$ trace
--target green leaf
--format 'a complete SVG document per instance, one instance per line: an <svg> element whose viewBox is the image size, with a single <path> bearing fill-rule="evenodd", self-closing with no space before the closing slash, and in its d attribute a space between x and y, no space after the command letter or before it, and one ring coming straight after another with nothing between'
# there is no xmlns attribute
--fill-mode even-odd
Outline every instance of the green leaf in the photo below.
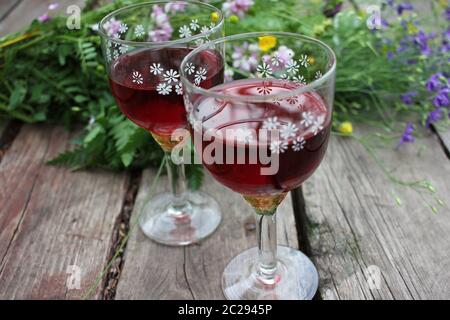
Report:
<svg viewBox="0 0 450 320"><path fill-rule="evenodd" d="M27 89L24 82L20 81L21 82L17 82L15 87L12 93L11 94L9 101L9 109L12 110L16 109L24 100L27 92Z"/></svg>

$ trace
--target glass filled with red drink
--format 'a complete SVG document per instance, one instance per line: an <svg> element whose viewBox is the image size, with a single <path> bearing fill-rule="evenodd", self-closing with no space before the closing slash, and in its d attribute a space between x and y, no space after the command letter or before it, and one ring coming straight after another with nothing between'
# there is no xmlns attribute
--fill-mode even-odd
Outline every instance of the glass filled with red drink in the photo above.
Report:
<svg viewBox="0 0 450 320"><path fill-rule="evenodd" d="M103 51L106 62L111 91L121 112L134 123L149 132L165 152L167 169L172 193L161 193L147 203L139 219L140 228L149 237L158 242L169 245L187 245L198 241L211 234L221 222L221 213L218 203L206 193L189 191L186 187L184 164L175 164L170 155L177 145L191 143L183 140L187 136L176 133L187 128L186 111L183 99L183 89L180 77L180 65L183 58L195 48L207 41L217 39L223 35L223 17L221 11L211 5L196 1L155 1L121 8L104 17L99 25ZM202 58L208 66L208 75L204 68L193 66L188 70L196 79L198 85L206 89L223 82L223 67L218 56L206 55Z"/></svg>
<svg viewBox="0 0 450 320"><path fill-rule="evenodd" d="M317 40L296 34L279 32L264 32L243 34L217 39L196 49L186 56L181 65L181 77L184 87L185 104L195 147L205 167L217 181L234 191L240 193L256 212L257 238L258 246L244 251L231 260L223 273L222 285L225 296L230 299L311 299L317 290L318 274L310 259L296 249L277 245L276 226L276 209L290 191L298 187L314 173L325 155L331 131L336 60L333 51L325 44ZM205 56L219 56L224 69L224 81L209 88L199 86L193 75L186 71L190 65L203 65L209 74L215 71L205 63Z"/></svg>

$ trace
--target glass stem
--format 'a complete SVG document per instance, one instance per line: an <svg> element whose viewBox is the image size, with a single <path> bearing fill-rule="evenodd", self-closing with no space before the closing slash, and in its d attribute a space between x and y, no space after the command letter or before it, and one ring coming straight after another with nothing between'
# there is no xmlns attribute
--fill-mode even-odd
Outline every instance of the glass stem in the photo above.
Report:
<svg viewBox="0 0 450 320"><path fill-rule="evenodd" d="M183 222L189 221L191 207L189 201L186 200L185 193L187 190L186 178L184 164L174 164L171 158L171 153L168 151L165 152L166 162L166 167L170 186L171 194L173 195L173 199L169 209L169 214L178 221Z"/></svg>
<svg viewBox="0 0 450 320"><path fill-rule="evenodd" d="M259 256L258 278L264 285L273 285L277 283L279 279L277 272L277 245L276 222L276 209L270 214L256 214L257 226L257 236Z"/></svg>

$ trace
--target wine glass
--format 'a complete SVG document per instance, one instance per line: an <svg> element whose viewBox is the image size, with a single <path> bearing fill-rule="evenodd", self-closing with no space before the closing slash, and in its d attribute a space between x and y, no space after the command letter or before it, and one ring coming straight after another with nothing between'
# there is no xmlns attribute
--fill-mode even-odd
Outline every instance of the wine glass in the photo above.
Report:
<svg viewBox="0 0 450 320"><path fill-rule="evenodd" d="M182 136L174 135L176 131L187 127L186 114L183 100L179 69L182 59L196 47L206 41L213 40L223 35L223 17L221 11L211 5L195 1L155 1L121 8L105 16L98 25L102 41L102 47L107 67L111 91L120 109L125 116L143 129L148 130L161 147L165 153L171 192L159 194L146 204L138 222L143 232L153 240L168 245L186 245L199 241L212 233L218 226L221 220L221 213L218 203L206 193L187 191L185 173L183 163L177 165L172 161L171 152L182 143L187 143ZM223 71L213 68L217 61L209 60L210 75L201 84L205 89L223 81ZM199 70L193 70L194 74L203 77Z"/></svg>
<svg viewBox="0 0 450 320"><path fill-rule="evenodd" d="M224 270L222 284L225 296L229 299L311 299L317 290L318 274L312 262L298 250L277 245L276 228L276 210L289 191L299 187L316 169L324 157L331 130L336 58L332 50L320 41L298 34L278 32L261 32L236 35L214 40L197 48L185 57L181 65L181 77L184 88L185 104L197 154L201 155L202 162L216 180L232 190L241 194L256 212L258 246L247 250L234 257ZM224 70L224 82L209 88L199 86L195 76L186 71L191 66L207 68L206 78L215 72L206 64L208 56L214 56Z"/></svg>

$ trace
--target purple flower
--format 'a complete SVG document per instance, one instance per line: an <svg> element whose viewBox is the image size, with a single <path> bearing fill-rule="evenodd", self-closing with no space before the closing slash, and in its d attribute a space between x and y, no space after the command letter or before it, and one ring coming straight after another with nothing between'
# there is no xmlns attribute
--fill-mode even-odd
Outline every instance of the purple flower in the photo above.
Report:
<svg viewBox="0 0 450 320"><path fill-rule="evenodd" d="M186 4L187 3L179 2L170 2L166 4L164 9L166 13L167 12L170 12L175 13L180 11L184 11Z"/></svg>
<svg viewBox="0 0 450 320"><path fill-rule="evenodd" d="M387 0L387 2L386 2L388 6L392 6L391 7L394 5L394 1L392 0Z"/></svg>
<svg viewBox="0 0 450 320"><path fill-rule="evenodd" d="M398 143L397 148L398 148L405 143L411 143L415 141L415 137L413 135L414 130L414 126L410 121L406 126L402 135Z"/></svg>
<svg viewBox="0 0 450 320"><path fill-rule="evenodd" d="M393 52L389 51L388 53L387 51L387 58L390 60L394 59L395 55Z"/></svg>
<svg viewBox="0 0 450 320"><path fill-rule="evenodd" d="M410 105L414 103L414 97L416 97L418 95L417 92L413 91L411 91L402 95L401 98L402 102L407 105Z"/></svg>
<svg viewBox="0 0 450 320"><path fill-rule="evenodd" d="M39 22L44 23L50 20L51 19L47 11L46 13L45 13L38 17L38 21L41 21Z"/></svg>
<svg viewBox="0 0 450 320"><path fill-rule="evenodd" d="M431 54L431 49L429 45L428 44L428 40L435 38L437 36L433 33L427 34L424 31L420 30L414 37L414 41L418 46L422 54L428 56Z"/></svg>
<svg viewBox="0 0 450 320"><path fill-rule="evenodd" d="M151 17L153 20L153 25L154 23L153 29L148 32L151 41L156 42L168 41L172 38L173 29L170 23L169 18L165 11L159 5L153 5ZM164 9L174 10L173 6L168 7ZM178 10L181 7L174 7ZM174 3L170 5L175 5Z"/></svg>
<svg viewBox="0 0 450 320"><path fill-rule="evenodd" d="M119 32L121 25L121 21L117 20L114 17L104 23L103 27L104 29L110 37L111 36L115 35Z"/></svg>
<svg viewBox="0 0 450 320"><path fill-rule="evenodd" d="M445 17L447 21L450 21L450 6L446 8L444 14Z"/></svg>
<svg viewBox="0 0 450 320"><path fill-rule="evenodd" d="M223 10L226 16L236 15L241 18L243 18L247 12L254 5L254 1L252 0L227 0L223 3L222 7L222 11Z"/></svg>
<svg viewBox="0 0 450 320"><path fill-rule="evenodd" d="M323 13L326 17L331 18L333 17L342 10L343 5L343 1L329 0L327 0L325 3L323 11Z"/></svg>
<svg viewBox="0 0 450 320"><path fill-rule="evenodd" d="M255 72L257 68L259 61L259 49L258 45L254 44L250 44L250 46L247 42L243 42L241 46L234 46L234 51L232 55L233 63L233 67L241 70L247 72Z"/></svg>
<svg viewBox="0 0 450 320"><path fill-rule="evenodd" d="M433 74L428 80L426 84L426 88L431 92L437 91L442 87L442 83L440 79L444 76L443 75L440 71L439 73Z"/></svg>
<svg viewBox="0 0 450 320"><path fill-rule="evenodd" d="M408 3L402 3L398 5L397 6L397 11L398 15L402 15L404 11L412 11L413 9L413 8L412 4Z"/></svg>
<svg viewBox="0 0 450 320"><path fill-rule="evenodd" d="M55 10L59 7L59 3L52 3L48 6L48 10L53 11L51 10Z"/></svg>
<svg viewBox="0 0 450 320"><path fill-rule="evenodd" d="M450 88L444 88L440 90L433 100L433 105L437 107L448 107L450 104L449 94L450 92Z"/></svg>
<svg viewBox="0 0 450 320"><path fill-rule="evenodd" d="M426 127L429 128L432 123L439 121L442 117L442 109L438 108L436 108L436 109L430 112L427 117L426 122Z"/></svg>

